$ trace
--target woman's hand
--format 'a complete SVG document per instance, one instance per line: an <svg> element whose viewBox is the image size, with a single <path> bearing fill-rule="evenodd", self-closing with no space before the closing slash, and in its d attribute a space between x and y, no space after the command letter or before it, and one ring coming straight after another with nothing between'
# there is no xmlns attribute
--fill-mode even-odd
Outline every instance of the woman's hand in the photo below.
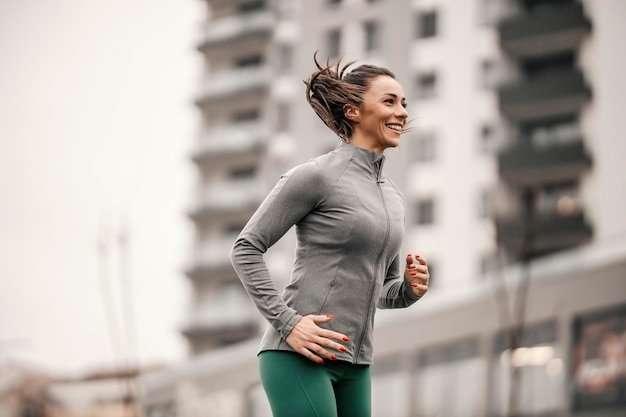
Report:
<svg viewBox="0 0 626 417"><path fill-rule="evenodd" d="M406 259L405 278L412 286L414 294L420 297L424 295L428 291L429 275L427 261L419 255L415 255L415 262L412 254L408 254Z"/></svg>
<svg viewBox="0 0 626 417"><path fill-rule="evenodd" d="M332 313L328 315L308 315L301 318L286 339L287 343L297 352L309 359L317 363L324 364L323 357L332 360L337 360L336 356L324 348L347 352L346 348L332 339L340 340L348 342L349 338L342 334L326 329L320 328L316 323L324 323L330 321L333 317Z"/></svg>

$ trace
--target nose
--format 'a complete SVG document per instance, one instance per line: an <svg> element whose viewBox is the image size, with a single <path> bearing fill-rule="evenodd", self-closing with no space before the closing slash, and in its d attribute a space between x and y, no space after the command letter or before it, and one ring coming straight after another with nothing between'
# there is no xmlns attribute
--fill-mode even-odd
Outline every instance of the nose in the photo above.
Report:
<svg viewBox="0 0 626 417"><path fill-rule="evenodd" d="M396 116L403 119L407 119L408 117L408 112L405 107L400 105L399 107L398 105L398 109L396 113Z"/></svg>

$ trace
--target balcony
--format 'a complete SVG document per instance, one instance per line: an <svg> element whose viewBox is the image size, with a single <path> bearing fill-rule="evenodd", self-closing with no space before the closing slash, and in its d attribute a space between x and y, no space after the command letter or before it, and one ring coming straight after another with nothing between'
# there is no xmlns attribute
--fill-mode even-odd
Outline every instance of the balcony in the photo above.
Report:
<svg viewBox="0 0 626 417"><path fill-rule="evenodd" d="M229 181L208 186L202 189L199 194L195 206L190 213L190 217L195 220L200 220L209 216L215 216L225 213L231 213L241 211L254 211L262 201L267 191L264 186L257 178L253 180L239 181Z"/></svg>
<svg viewBox="0 0 626 417"><path fill-rule="evenodd" d="M241 285L226 286L209 299L192 306L188 312L186 322L182 330L183 334L192 341L199 351L247 339L256 333L258 326L257 314L251 301Z"/></svg>
<svg viewBox="0 0 626 417"><path fill-rule="evenodd" d="M528 13L516 16L501 22L499 26L500 39L503 49L512 55L519 58L530 58L562 51L577 49L582 39L591 30L591 23L585 16L582 5L576 2L567 3L547 4Z"/></svg>
<svg viewBox="0 0 626 417"><path fill-rule="evenodd" d="M231 235L226 237L218 239L214 239L202 244L196 249L190 266L187 270L187 275L193 279L222 271L229 271L234 273L230 260L230 252L237 235Z"/></svg>
<svg viewBox="0 0 626 417"><path fill-rule="evenodd" d="M583 213L579 213L568 216L562 216L552 212L540 213L532 228L532 239L528 249L530 257L535 257L584 244L590 241L593 233L592 228L587 222ZM527 226L519 218L499 220L497 224L498 242L515 257L521 256L523 235Z"/></svg>
<svg viewBox="0 0 626 417"><path fill-rule="evenodd" d="M563 181L578 177L591 166L592 161L581 140L575 142L540 148L534 147L526 143L516 144L498 154L499 173L504 179L518 186L526 186Z"/></svg>
<svg viewBox="0 0 626 417"><path fill-rule="evenodd" d="M269 135L267 128L261 122L248 122L219 127L207 131L196 145L192 153L191 158L196 162L213 158L222 158L232 156L239 156L243 153L261 153L265 148L266 140Z"/></svg>
<svg viewBox="0 0 626 417"><path fill-rule="evenodd" d="M268 36L272 33L275 20L271 11L266 9L256 11L238 14L211 20L205 30L201 41L198 47L201 50L217 44L221 44L229 42L233 42L250 37Z"/></svg>
<svg viewBox="0 0 626 417"><path fill-rule="evenodd" d="M196 101L197 106L205 103L235 95L268 90L271 82L271 68L267 65L260 65L251 67L235 68L210 75L205 81L200 94Z"/></svg>
<svg viewBox="0 0 626 417"><path fill-rule="evenodd" d="M499 100L501 109L504 114L516 121L532 119L538 119L576 113L591 96L591 90L586 84L582 73L575 69L561 69L499 88Z"/></svg>

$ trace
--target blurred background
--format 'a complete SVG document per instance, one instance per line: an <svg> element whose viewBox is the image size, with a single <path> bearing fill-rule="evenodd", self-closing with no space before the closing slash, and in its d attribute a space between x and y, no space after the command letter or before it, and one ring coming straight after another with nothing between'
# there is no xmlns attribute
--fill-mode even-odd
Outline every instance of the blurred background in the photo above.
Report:
<svg viewBox="0 0 626 417"><path fill-rule="evenodd" d="M560 416L622 416L626 414L626 167L626 113L626 0L197 0L59 0L55 2L0 0L0 352L0 417L52 416L257 417L272 415L257 377L256 352L264 325L231 267L227 254L237 234L283 171L334 148L338 141L307 106L302 81L314 70L313 54L389 67L403 86L414 131L403 135L401 146L387 151L386 171L406 197L406 236L403 250L429 259L432 286L427 296L408 310L378 311L373 370L373 417ZM295 236L290 231L265 257L279 287L288 282Z"/></svg>

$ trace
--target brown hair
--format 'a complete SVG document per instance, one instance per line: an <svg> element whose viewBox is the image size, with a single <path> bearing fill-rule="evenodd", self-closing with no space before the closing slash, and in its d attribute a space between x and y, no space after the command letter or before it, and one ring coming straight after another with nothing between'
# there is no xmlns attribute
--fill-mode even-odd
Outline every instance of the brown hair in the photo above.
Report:
<svg viewBox="0 0 626 417"><path fill-rule="evenodd" d="M314 55L314 61L318 69L304 82L306 86L306 99L321 120L345 142L350 138L353 132L353 122L346 117L345 110L348 105L359 107L363 101L363 96L369 88L371 81L378 76L388 76L395 79L395 75L386 68L370 65L362 65L349 72L345 72L355 61L349 62L341 67L341 58L332 63L327 62L324 67L319 64L316 57L317 51Z"/></svg>

